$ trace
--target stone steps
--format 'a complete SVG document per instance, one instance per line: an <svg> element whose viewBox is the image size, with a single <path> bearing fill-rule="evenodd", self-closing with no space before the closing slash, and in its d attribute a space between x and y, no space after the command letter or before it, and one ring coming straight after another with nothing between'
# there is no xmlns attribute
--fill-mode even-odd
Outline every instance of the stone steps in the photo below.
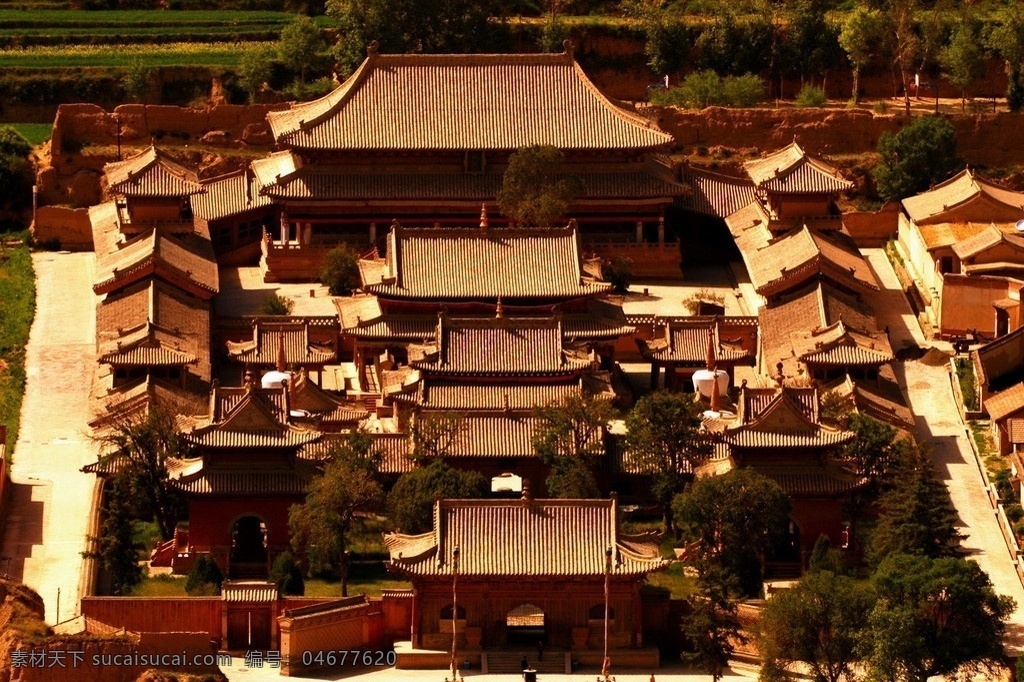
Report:
<svg viewBox="0 0 1024 682"><path fill-rule="evenodd" d="M487 658L487 674L511 674L520 675L522 671L522 657L526 656L529 666L540 674L564 674L567 669L567 653L555 651L545 652L542 660L538 661L536 651L487 651L485 654Z"/></svg>

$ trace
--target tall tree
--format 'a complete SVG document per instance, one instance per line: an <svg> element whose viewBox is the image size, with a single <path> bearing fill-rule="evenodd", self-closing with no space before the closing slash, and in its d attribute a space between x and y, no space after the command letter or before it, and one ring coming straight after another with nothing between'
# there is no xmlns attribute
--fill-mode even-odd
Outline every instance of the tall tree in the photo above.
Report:
<svg viewBox="0 0 1024 682"><path fill-rule="evenodd" d="M873 593L851 578L825 569L807 574L794 588L780 592L767 601L758 624L758 648L761 653L763 664L760 680L774 682L789 679L786 669L791 663L800 662L807 666L814 682L838 682L855 679L854 666L859 659L860 646L874 602Z"/></svg>
<svg viewBox="0 0 1024 682"><path fill-rule="evenodd" d="M110 578L110 593L116 596L124 596L130 594L133 588L142 581L144 573L139 561L139 549L134 540L134 525L135 511L133 503L131 487L126 479L115 477L107 488L103 500L103 522L100 537L91 537L92 550L81 553L83 557L97 559Z"/></svg>
<svg viewBox="0 0 1024 682"><path fill-rule="evenodd" d="M488 488L486 479L478 472L463 472L451 468L440 458L435 458L425 466L419 467L401 475L387 496L388 515L392 525L403 532L413 534L428 532L432 527L432 514L434 501L438 498L476 498L485 496Z"/></svg>
<svg viewBox="0 0 1024 682"><path fill-rule="evenodd" d="M898 433L895 428L868 415L854 411L848 418L846 428L856 433L855 438L846 445L841 456L846 460L858 475L867 478L871 487L875 488L881 480L887 476L896 462L901 450L896 440Z"/></svg>
<svg viewBox="0 0 1024 682"><path fill-rule="evenodd" d="M875 0L874 4L878 6L885 16L885 24L889 30L886 42L893 67L897 72L904 97L906 112L910 113L910 99L909 95L910 81L909 75L917 62L921 48L921 41L916 29L916 16L921 6L921 0Z"/></svg>
<svg viewBox="0 0 1024 682"><path fill-rule="evenodd" d="M320 54L326 50L326 46L321 36L320 29L310 17L303 15L296 15L282 30L277 49L281 61L294 72L298 72L302 82L306 81L307 70L310 65L316 62Z"/></svg>
<svg viewBox="0 0 1024 682"><path fill-rule="evenodd" d="M956 147L955 130L948 120L931 116L922 116L914 118L894 136L887 132L883 133L878 142L879 162L873 172L879 195L883 200L890 201L903 199L925 190L937 181L945 179L961 166Z"/></svg>
<svg viewBox="0 0 1024 682"><path fill-rule="evenodd" d="M460 414L453 412L421 412L413 417L412 428L413 450L413 460L420 461L437 459L446 456L462 437L466 428L465 420Z"/></svg>
<svg viewBox="0 0 1024 682"><path fill-rule="evenodd" d="M737 643L746 642L738 618L738 611L733 596L739 589L734 577L718 563L698 560L697 565L697 591L689 598L690 612L683 622L682 631L692 650L682 654L683 660L692 661L706 670L715 682L722 678Z"/></svg>
<svg viewBox="0 0 1024 682"><path fill-rule="evenodd" d="M614 417L614 409L608 401L598 397L569 395L562 401L534 409L535 424L532 442L535 451L544 462L550 465L552 470L547 482L548 494L553 497L576 498L596 497L599 493L593 471L598 461L606 453L604 437L608 422Z"/></svg>
<svg viewBox="0 0 1024 682"><path fill-rule="evenodd" d="M1012 3L998 13L997 22L988 35L987 44L1004 62L1008 79L1007 102L1009 109L1016 112L1024 108L1024 6L1018 3Z"/></svg>
<svg viewBox="0 0 1024 682"><path fill-rule="evenodd" d="M236 72L241 86L247 94L250 104L254 104L260 92L271 76L271 64L266 50L260 47L248 47L242 53L238 68Z"/></svg>
<svg viewBox="0 0 1024 682"><path fill-rule="evenodd" d="M327 14L336 19L339 36L336 50L339 63L345 74L351 73L365 57L365 50L372 40L377 42L382 53L466 53L486 51L499 52L510 43L507 27L503 21L491 19L504 16L503 4L491 0L327 0Z"/></svg>
<svg viewBox="0 0 1024 682"><path fill-rule="evenodd" d="M824 89L827 84L827 76L829 71L839 65L843 56L839 43L839 29L826 19L827 3L822 0L796 0L789 17L787 41L792 69L801 79L810 78L812 83L818 77Z"/></svg>
<svg viewBox="0 0 1024 682"><path fill-rule="evenodd" d="M845 52L852 66L853 83L851 100L857 104L859 97L859 78L861 71L871 60L877 56L881 48L883 27L883 20L880 12L861 7L849 14L838 37L839 43Z"/></svg>
<svg viewBox="0 0 1024 682"><path fill-rule="evenodd" d="M379 460L371 451L373 441L366 433L355 432L336 445L322 473L314 477L308 488L305 503L290 507L289 524L292 535L292 546L298 556L310 556L314 569L339 569L341 576L342 595L347 597L348 564L347 550L349 534L360 512L366 512L381 501L383 494L376 476Z"/></svg>
<svg viewBox="0 0 1024 682"><path fill-rule="evenodd" d="M699 407L689 395L668 391L658 391L640 398L626 417L627 435L625 445L636 466L653 475L652 495L662 506L666 532L672 529L672 499L681 492L695 467L712 455L712 444L701 432L702 415Z"/></svg>
<svg viewBox="0 0 1024 682"><path fill-rule="evenodd" d="M723 475L701 478L676 498L673 504L676 520L687 539L699 541L700 560L718 564L737 579L744 595L757 595L761 588L763 556L786 535L790 505L789 497L775 482L748 468L731 471Z"/></svg>
<svg viewBox="0 0 1024 682"><path fill-rule="evenodd" d="M145 503L144 513L151 516L157 524L161 538L166 541L172 537L178 520L184 516L185 504L180 492L170 485L166 462L171 459L183 459L191 456L192 449L178 431L175 423L176 413L195 414L194 406L182 404L153 405L146 413L114 415L110 426L96 436L104 452L101 459L114 461L117 479L122 480L135 498Z"/></svg>
<svg viewBox="0 0 1024 682"><path fill-rule="evenodd" d="M566 172L564 154L553 145L534 145L521 148L511 155L508 166L503 175L501 188L497 197L501 212L518 223L529 226L550 226L565 215L569 205L583 190L582 179Z"/></svg>
<svg viewBox="0 0 1024 682"><path fill-rule="evenodd" d="M917 447L907 447L892 473L892 486L880 499L881 512L873 536L870 554L873 562L878 563L890 554L899 553L917 555L934 558L955 555L961 535L956 527L957 514L951 502L946 487L937 477L929 458Z"/></svg>
<svg viewBox="0 0 1024 682"><path fill-rule="evenodd" d="M871 579L879 599L869 618L871 635L868 658L872 674L875 678L905 682L924 682L934 676L946 676L961 672L974 672L993 667L1004 655L1003 644L1006 622L1015 607L1012 598L997 595L984 571L973 561L956 558L933 558L893 554L882 563Z"/></svg>
<svg viewBox="0 0 1024 682"><path fill-rule="evenodd" d="M944 74L949 81L961 89L962 111L964 107L970 86L985 75L988 58L981 37L981 22L969 15L964 15L956 24L949 44L942 49L939 56Z"/></svg>

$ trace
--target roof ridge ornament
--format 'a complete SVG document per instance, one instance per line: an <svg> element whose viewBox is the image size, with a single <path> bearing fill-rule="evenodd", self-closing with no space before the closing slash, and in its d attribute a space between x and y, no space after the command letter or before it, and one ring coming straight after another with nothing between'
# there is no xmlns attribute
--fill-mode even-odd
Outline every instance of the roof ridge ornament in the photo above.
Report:
<svg viewBox="0 0 1024 682"><path fill-rule="evenodd" d="M372 40L367 46L367 58L377 57L379 50L379 44L377 40Z"/></svg>
<svg viewBox="0 0 1024 682"><path fill-rule="evenodd" d="M574 55L575 51L575 44L573 40L568 38L563 41L563 52L569 59L574 61L575 59Z"/></svg>

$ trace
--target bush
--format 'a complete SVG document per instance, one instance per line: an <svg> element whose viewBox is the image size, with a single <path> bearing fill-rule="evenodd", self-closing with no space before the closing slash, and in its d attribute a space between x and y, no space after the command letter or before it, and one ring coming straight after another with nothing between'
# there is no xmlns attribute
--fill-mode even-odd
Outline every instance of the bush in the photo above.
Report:
<svg viewBox="0 0 1024 682"><path fill-rule="evenodd" d="M1019 504L1015 503L1006 506L1004 510L1007 518L1011 523L1016 524L1024 518L1024 508Z"/></svg>
<svg viewBox="0 0 1024 682"><path fill-rule="evenodd" d="M823 88L809 84L807 84L800 90L795 99L795 104L799 107L822 107L827 103L828 99L826 94Z"/></svg>
<svg viewBox="0 0 1024 682"><path fill-rule="evenodd" d="M208 554L199 557L186 579L185 590L191 596L214 596L220 594L223 575L216 562Z"/></svg>
<svg viewBox="0 0 1024 682"><path fill-rule="evenodd" d="M280 315L290 315L294 307L294 301L276 294L272 294L262 300L258 309L258 314L271 316Z"/></svg>
<svg viewBox="0 0 1024 682"><path fill-rule="evenodd" d="M270 573L269 580L276 583L280 595L304 596L304 582L302 573L293 556L290 552L284 552L275 559Z"/></svg>
<svg viewBox="0 0 1024 682"><path fill-rule="evenodd" d="M360 280L358 265L359 256L353 247L343 243L331 250L327 255L320 272L320 282L329 288L329 293L333 296L346 295L359 286Z"/></svg>
<svg viewBox="0 0 1024 682"><path fill-rule="evenodd" d="M1024 522L1020 522L1014 525L1014 531L1015 535L1019 538L1024 536Z"/></svg>
<svg viewBox="0 0 1024 682"><path fill-rule="evenodd" d="M324 77L308 83L298 80L294 81L284 88L283 92L288 98L300 101L316 99L329 93L338 86L331 78Z"/></svg>
<svg viewBox="0 0 1024 682"><path fill-rule="evenodd" d="M996 489L998 500L1005 502L1009 502L1015 499L1013 487L1010 481L1011 475L1009 469L1004 468L996 472L992 477L992 481Z"/></svg>
<svg viewBox="0 0 1024 682"><path fill-rule="evenodd" d="M883 100L881 100L874 103L872 107L872 110L874 113L883 115L888 113L890 108L889 103Z"/></svg>
<svg viewBox="0 0 1024 682"><path fill-rule="evenodd" d="M611 284L614 292L621 293L625 293L628 289L633 279L632 260L626 257L618 256L608 261L603 261L601 271L602 279Z"/></svg>
<svg viewBox="0 0 1024 682"><path fill-rule="evenodd" d="M757 76L752 74L722 78L712 70L706 70L688 75L677 88L656 91L651 94L651 101L656 104L694 108L702 108L713 106L748 107L763 101L765 97L765 89L763 80Z"/></svg>
<svg viewBox="0 0 1024 682"><path fill-rule="evenodd" d="M933 116L915 117L895 135L885 132L880 136L878 144L879 162L872 171L879 196L884 200L900 200L927 189L934 183L946 179L962 166L956 147L955 129L949 120Z"/></svg>
<svg viewBox="0 0 1024 682"><path fill-rule="evenodd" d="M968 359L962 358L956 358L954 361L957 373L959 385L962 393L964 406L966 410L974 411L978 409L978 399L975 379L972 362Z"/></svg>

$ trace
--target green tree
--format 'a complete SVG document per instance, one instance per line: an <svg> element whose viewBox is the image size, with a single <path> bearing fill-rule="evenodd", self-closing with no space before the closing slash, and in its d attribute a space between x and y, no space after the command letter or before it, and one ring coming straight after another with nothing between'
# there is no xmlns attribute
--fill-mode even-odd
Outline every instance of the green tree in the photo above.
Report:
<svg viewBox="0 0 1024 682"><path fill-rule="evenodd" d="M1002 643L1007 620L1016 606L1011 598L996 594L988 577L975 562L958 558L934 558L893 554L882 563L871 579L879 599L870 616L870 642L868 658L872 673L875 678L905 682L923 682L934 676L946 676L961 672L977 672L1000 661L1004 654Z"/></svg>
<svg viewBox="0 0 1024 682"><path fill-rule="evenodd" d="M433 506L436 498L480 498L486 494L488 487L486 479L478 472L454 470L443 462L443 458L432 459L426 466L418 467L401 475L387 496L388 515L392 525L404 533L415 534L426 532L432 528Z"/></svg>
<svg viewBox="0 0 1024 682"><path fill-rule="evenodd" d="M296 15L282 30L277 49L279 57L286 67L294 72L298 72L302 82L306 81L307 70L311 64L315 63L319 57L326 49L320 30L310 17L303 15Z"/></svg>
<svg viewBox="0 0 1024 682"><path fill-rule="evenodd" d="M272 316L285 316L290 315L294 308L294 300L276 294L272 294L265 297L261 302L257 311L257 315Z"/></svg>
<svg viewBox="0 0 1024 682"><path fill-rule="evenodd" d="M597 461L606 453L604 437L607 424L614 416L614 409L608 401L598 397L575 395L570 395L562 401L536 408L534 412L535 424L532 442L535 451L542 460L551 466L551 474L546 482L549 495L553 497L570 498L585 498L597 496L599 492L593 474Z"/></svg>
<svg viewBox="0 0 1024 682"><path fill-rule="evenodd" d="M468 53L484 51L499 52L510 43L507 27L500 18L503 14L503 5L495 0L480 1L476 0L327 0L327 13L336 20L339 36L336 55L343 71L349 74L364 59L367 45L376 40L382 53Z"/></svg>
<svg viewBox="0 0 1024 682"><path fill-rule="evenodd" d="M826 89L828 71L838 66L842 58L842 51L838 41L839 29L826 19L827 3L822 0L796 0L790 13L786 39L792 70L800 75L801 79L808 77L813 83L817 77L822 84L822 90Z"/></svg>
<svg viewBox="0 0 1024 682"><path fill-rule="evenodd" d="M431 460L445 457L458 442L465 432L466 426L464 416L454 412L422 412L413 416L412 427L413 450L412 457L415 461Z"/></svg>
<svg viewBox="0 0 1024 682"><path fill-rule="evenodd" d="M1024 8L1018 3L1013 3L1001 10L997 16L997 22L988 35L987 44L1004 62L1008 80L1007 103L1010 110L1016 112L1024 108Z"/></svg>
<svg viewBox="0 0 1024 682"><path fill-rule="evenodd" d="M974 18L966 16L957 21L950 42L940 53L940 60L943 70L943 75L953 84L961 89L962 101L962 110L964 109L968 91L971 85L985 75L988 58L981 37L981 23Z"/></svg>
<svg viewBox="0 0 1024 682"><path fill-rule="evenodd" d="M255 103L258 95L271 76L271 61L265 49L258 47L249 47L242 52L237 72L240 84L248 95L250 104Z"/></svg>
<svg viewBox="0 0 1024 682"><path fill-rule="evenodd" d="M292 535L292 547L298 556L309 556L313 570L338 569L341 575L342 596L347 596L348 562L347 550L349 535L358 515L371 509L383 499L383 493L376 476L379 459L371 452L372 441L368 433L354 432L336 445L322 472L314 477L308 488L305 502L291 507L289 514L289 524Z"/></svg>
<svg viewBox="0 0 1024 682"><path fill-rule="evenodd" d="M503 175L502 186L497 197L501 212L520 224L530 226L549 226L564 216L570 204L583 190L582 180L577 176L566 173L564 156L560 150L551 145L533 145L521 148L511 155L508 166Z"/></svg>
<svg viewBox="0 0 1024 682"><path fill-rule="evenodd" d="M909 76L921 52L921 39L917 31L916 17L921 7L921 0L874 0L873 4L877 5L884 15L884 24L888 29L886 39L887 52L895 71L898 71L900 83L904 97L906 113L910 114L910 80Z"/></svg>
<svg viewBox="0 0 1024 682"><path fill-rule="evenodd" d="M697 466L712 456L713 444L701 433L702 411L691 395L668 391L657 391L640 398L625 419L627 431L625 444L637 467L654 475L650 495L662 505L665 531L672 530L672 501L683 489Z"/></svg>
<svg viewBox="0 0 1024 682"><path fill-rule="evenodd" d="M320 282L329 288L330 295L335 296L345 295L358 288L361 282L358 264L359 255L353 247L346 243L340 243L327 253L320 271Z"/></svg>
<svg viewBox="0 0 1024 682"><path fill-rule="evenodd" d="M881 511L871 544L870 557L875 564L894 553L912 554L933 558L955 555L959 541L962 537L956 527L957 514L951 503L946 486L937 478L930 460L918 447L908 447L895 467L892 476L892 487L883 494L879 502Z"/></svg>
<svg viewBox="0 0 1024 682"><path fill-rule="evenodd" d="M223 574L214 559L205 554L198 557L186 579L185 592L191 596L213 596L220 595L223 579Z"/></svg>
<svg viewBox="0 0 1024 682"><path fill-rule="evenodd" d="M692 650L683 652L682 659L699 665L707 671L715 682L722 678L736 644L746 640L741 630L735 601L731 598L738 588L735 578L719 564L713 562L697 561L697 590L689 599L690 611L683 623L682 631Z"/></svg>
<svg viewBox="0 0 1024 682"><path fill-rule="evenodd" d="M171 485L166 465L170 459L184 459L192 456L192 449L175 426L177 414L198 414L202 406L183 403L165 403L152 406L145 414L114 415L110 426L96 438L105 452L101 460L115 462L116 478L123 482L136 500L143 504L142 513L156 520L162 541L170 540L173 535L178 520L185 515L185 504L181 493Z"/></svg>
<svg viewBox="0 0 1024 682"><path fill-rule="evenodd" d="M660 75L678 72L686 64L696 36L693 26L683 18L668 10L663 0L623 0L621 7L624 14L636 22L644 33L645 39L644 51L647 58L647 63L653 74Z"/></svg>
<svg viewBox="0 0 1024 682"><path fill-rule="evenodd" d="M134 57L130 62L124 74L121 79L121 85L125 92L131 100L138 102L143 102L149 92L152 76L152 69L146 67L141 57Z"/></svg>
<svg viewBox="0 0 1024 682"><path fill-rule="evenodd" d="M851 100L855 103L859 101L859 78L861 70L874 58L878 55L881 48L882 34L884 29L882 16L879 12L860 7L848 15L838 38L840 45L845 52L852 66L853 84Z"/></svg>
<svg viewBox="0 0 1024 682"><path fill-rule="evenodd" d="M284 552L275 558L268 579L276 584L280 595L303 596L305 587L302 572L293 555L289 552Z"/></svg>
<svg viewBox="0 0 1024 682"><path fill-rule="evenodd" d="M855 433L855 438L845 446L841 456L859 476L867 478L871 487L875 488L890 472L901 452L901 446L897 442L898 431L889 425L863 413L854 412L848 416L846 428Z"/></svg>
<svg viewBox="0 0 1024 682"><path fill-rule="evenodd" d="M775 482L748 468L731 471L721 476L700 478L674 500L673 511L686 539L698 541L700 560L718 564L736 579L744 595L757 595L761 590L762 557L786 535L790 505L789 497Z"/></svg>
<svg viewBox="0 0 1024 682"><path fill-rule="evenodd" d="M772 682L790 679L785 669L792 663L801 662L807 666L814 682L837 682L855 679L854 666L858 660L863 632L867 627L874 601L873 593L853 579L827 570L819 570L807 574L794 588L780 592L767 601L758 624L757 639L763 662L761 680Z"/></svg>
<svg viewBox="0 0 1024 682"><path fill-rule="evenodd" d="M81 553L83 557L97 559L110 578L110 592L116 596L122 596L130 594L134 587L142 581L145 572L139 562L139 548L134 539L134 514L131 490L126 480L115 478L108 487L103 498L103 520L100 537L90 537L94 550Z"/></svg>
<svg viewBox="0 0 1024 682"><path fill-rule="evenodd" d="M886 132L879 138L878 149L880 160L873 172L879 195L885 201L899 200L925 190L937 181L945 179L961 165L956 148L955 132L951 122L931 115L914 118L895 135Z"/></svg>
<svg viewBox="0 0 1024 682"><path fill-rule="evenodd" d="M0 208L17 211L31 204L31 189L35 180L32 166L28 158L32 146L12 128L8 126L0 126L0 185L4 190L0 195Z"/></svg>

